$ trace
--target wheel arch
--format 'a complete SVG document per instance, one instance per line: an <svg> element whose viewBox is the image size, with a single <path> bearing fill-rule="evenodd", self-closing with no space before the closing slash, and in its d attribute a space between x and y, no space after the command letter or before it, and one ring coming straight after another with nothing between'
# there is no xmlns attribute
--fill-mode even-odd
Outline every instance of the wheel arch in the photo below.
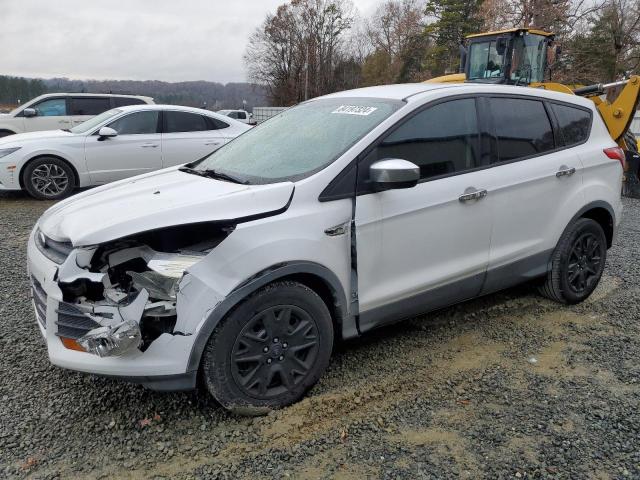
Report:
<svg viewBox="0 0 640 480"><path fill-rule="evenodd" d="M4 128L0 127L0 134L9 134L4 136L14 135L18 133L17 132L7 128Z"/></svg>
<svg viewBox="0 0 640 480"><path fill-rule="evenodd" d="M216 306L197 333L190 354L187 367L188 372L197 371L200 366L202 356L208 340L216 327L228 314L248 296L267 285L277 281L289 280L299 282L310 288L319 295L329 309L337 336L341 338L350 338L358 335L354 317L350 315L346 296L341 283L337 276L328 268L316 263L307 261L281 263L264 270L249 279L238 286L221 302Z"/></svg>
<svg viewBox="0 0 640 480"><path fill-rule="evenodd" d="M581 218L588 218L597 222L603 229L607 242L607 248L611 248L614 238L616 221L615 212L612 206L608 203L604 201L595 201L584 206L571 220L570 224Z"/></svg>
<svg viewBox="0 0 640 480"><path fill-rule="evenodd" d="M28 165L34 161L41 158L55 158L64 162L70 167L74 176L74 186L78 187L80 183L79 173L74 165L70 161L63 157L59 155L55 154L38 154L28 160L23 164L21 168L18 177L20 186L23 190L25 188L24 181L24 173Z"/></svg>

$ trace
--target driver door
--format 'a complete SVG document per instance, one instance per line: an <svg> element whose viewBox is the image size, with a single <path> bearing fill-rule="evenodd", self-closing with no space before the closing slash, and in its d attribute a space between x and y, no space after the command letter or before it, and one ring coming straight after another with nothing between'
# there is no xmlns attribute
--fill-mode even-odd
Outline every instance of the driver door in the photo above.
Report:
<svg viewBox="0 0 640 480"><path fill-rule="evenodd" d="M158 126L159 110L146 110L132 113L119 118L107 125L118 132L118 136L107 138L101 137L96 133L87 137L85 143L85 156L87 168L93 183L100 184L118 180L145 173L162 168L161 136Z"/></svg>
<svg viewBox="0 0 640 480"><path fill-rule="evenodd" d="M31 106L36 112L36 116L28 117L24 116L24 126L25 132L44 131L49 130L68 129L72 127L71 119L67 110L67 100L64 96L57 98L49 98Z"/></svg>
<svg viewBox="0 0 640 480"><path fill-rule="evenodd" d="M486 169L478 169L483 161L480 148L480 135L474 98L462 98L439 103L411 116L380 141L359 165L359 194L356 198L356 227L358 294L361 332L377 326L474 297L480 293L488 263L492 221L492 209L490 196L465 201L463 195L486 189L491 173ZM419 166L421 179L415 187L377 192L367 189L369 166L375 162L387 158L405 159Z"/></svg>

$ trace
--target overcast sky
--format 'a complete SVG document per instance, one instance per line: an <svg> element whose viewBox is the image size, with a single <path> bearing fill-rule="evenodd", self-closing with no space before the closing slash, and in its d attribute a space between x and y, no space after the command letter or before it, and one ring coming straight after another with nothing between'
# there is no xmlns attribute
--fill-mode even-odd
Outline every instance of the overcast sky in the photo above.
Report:
<svg viewBox="0 0 640 480"><path fill-rule="evenodd" d="M65 77L81 79L155 79L168 81L203 80L224 82L247 80L242 58L249 35L260 25L268 12L273 12L284 0L18 0L0 0L0 13L2 20L0 31L0 74L33 77ZM362 16L369 15L382 0L352 0Z"/></svg>

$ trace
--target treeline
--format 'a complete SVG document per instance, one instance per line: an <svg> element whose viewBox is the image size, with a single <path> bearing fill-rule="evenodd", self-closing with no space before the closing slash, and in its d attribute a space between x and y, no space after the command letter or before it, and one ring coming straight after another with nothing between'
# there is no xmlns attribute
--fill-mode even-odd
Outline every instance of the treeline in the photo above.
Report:
<svg viewBox="0 0 640 480"><path fill-rule="evenodd" d="M241 108L245 105L249 110L255 106L267 106L266 91L264 87L247 83L233 83L223 84L215 82L199 81L170 83L156 80L144 81L120 80L75 80L64 78L42 79L29 79L0 76L0 103L9 104L15 104L26 101L43 93L67 92L72 93L105 93L142 95L153 97L157 103L175 104L199 107L206 107L214 110L226 108Z"/></svg>
<svg viewBox="0 0 640 480"><path fill-rule="evenodd" d="M0 76L0 104L15 105L20 101L25 101L45 93L47 89L43 81L39 79L29 79L18 77L4 76Z"/></svg>
<svg viewBox="0 0 640 480"><path fill-rule="evenodd" d="M459 67L459 43L466 34L515 27L535 27L556 33L556 42L562 45L563 53L551 72L553 81L585 84L610 81L630 71L637 71L640 61L640 0L603 0L596 2L581 0L383 0L371 18L362 18L349 0L290 0L268 16L251 37L244 56L250 81L264 85L273 104L290 105L305 99L339 90L377 84L419 81L457 71Z"/></svg>

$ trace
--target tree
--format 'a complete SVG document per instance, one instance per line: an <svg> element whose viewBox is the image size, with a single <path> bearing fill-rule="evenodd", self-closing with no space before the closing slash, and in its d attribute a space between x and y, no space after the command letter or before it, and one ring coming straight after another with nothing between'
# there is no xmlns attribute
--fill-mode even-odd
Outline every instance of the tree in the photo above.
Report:
<svg viewBox="0 0 640 480"><path fill-rule="evenodd" d="M423 33L424 25L424 17L423 6L416 0L386 0L376 11L366 27L366 34L373 51L366 57L363 67L363 82L369 85L417 80L421 73L426 44Z"/></svg>
<svg viewBox="0 0 640 480"><path fill-rule="evenodd" d="M349 63L349 57L344 41L353 21L353 6L349 0L293 0L289 3L281 5L274 14L269 14L262 26L257 29L251 37L244 57L250 79L267 86L272 101L279 105L289 105L302 100L334 91L339 83L344 86L345 79L350 78L346 73L346 67ZM343 74L341 78L337 69L341 69Z"/></svg>
<svg viewBox="0 0 640 480"><path fill-rule="evenodd" d="M483 0L428 0L426 8L426 15L434 20L425 27L425 34L433 41L434 45L427 57L427 64L433 75L440 75L444 73L453 73L458 71L459 63L459 44L467 34L481 32L484 28L484 22L480 12Z"/></svg>

